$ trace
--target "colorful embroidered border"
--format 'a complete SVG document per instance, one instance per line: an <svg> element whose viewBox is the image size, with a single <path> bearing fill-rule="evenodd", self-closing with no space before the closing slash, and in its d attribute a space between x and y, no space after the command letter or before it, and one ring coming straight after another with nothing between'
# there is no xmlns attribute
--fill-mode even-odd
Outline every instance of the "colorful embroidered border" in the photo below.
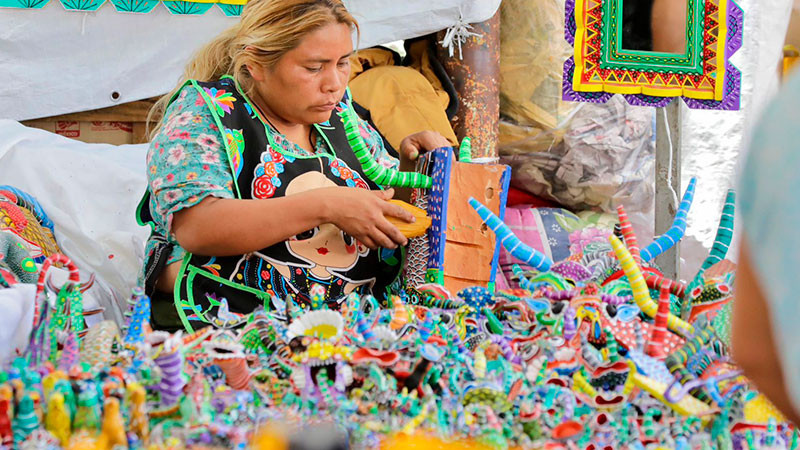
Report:
<svg viewBox="0 0 800 450"><path fill-rule="evenodd" d="M682 96L690 108L733 110L740 108L741 72L729 62L729 58L742 46L743 10L732 0L707 0L696 8L704 13L702 48L702 74L693 73L691 61L668 61L662 56L641 52L619 51L619 35L613 41L615 45L605 44L610 38L605 40L602 17L611 3L618 4L618 0L566 0L565 39L575 48L575 55L564 64L563 100L604 103L615 93L624 94L628 102L635 105L659 107L668 105L673 97ZM632 56L628 59L636 64L610 64L610 60L618 61L622 53ZM695 0L688 0L688 7L693 9ZM602 60L607 54L609 61Z"/></svg>
<svg viewBox="0 0 800 450"><path fill-rule="evenodd" d="M174 15L200 15L204 14L215 5L228 17L239 17L247 0L198 0L186 1L164 0L108 0L118 12L133 13L148 13L152 11L161 3ZM107 0L58 0L67 11L95 11L105 4ZM40 9L52 0L0 0L0 8Z"/></svg>
<svg viewBox="0 0 800 450"><path fill-rule="evenodd" d="M602 9L603 17L609 17L606 31L599 22L595 22L595 28L599 28L602 36L601 55L599 66L604 69L619 69L645 71L665 72L702 75L703 71L701 53L694 50L703 47L705 29L697 19L704 17L705 3L701 0L687 0L687 10L686 49L684 55L626 50L622 48L622 38L623 16L619 10L620 2L616 1L604 1Z"/></svg>

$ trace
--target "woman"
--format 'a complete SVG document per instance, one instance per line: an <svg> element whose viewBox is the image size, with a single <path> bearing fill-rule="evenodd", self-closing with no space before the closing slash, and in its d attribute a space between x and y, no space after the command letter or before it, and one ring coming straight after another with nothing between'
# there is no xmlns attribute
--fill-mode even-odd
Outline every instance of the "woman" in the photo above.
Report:
<svg viewBox="0 0 800 450"><path fill-rule="evenodd" d="M165 113L148 151L149 188L139 208L139 223L149 223L153 231L147 247L143 277L146 290L152 297L152 321L155 328L191 330L209 323L235 323L261 304L269 308L272 296L309 304L311 286L320 285L326 302L339 301L350 292L381 294L400 272L406 238L384 216L413 222L411 214L387 201L394 195L391 189L383 191L364 175L344 132L343 117L351 108L346 86L350 71L349 58L353 52L352 33L359 28L340 0L256 0L248 3L239 22L200 51L186 69L183 84L156 104L153 114ZM400 167L409 168L421 152L450 144L437 133L423 132L408 137L401 143ZM376 159L384 166L395 168L398 162L384 151L379 135L361 120L357 126Z"/></svg>

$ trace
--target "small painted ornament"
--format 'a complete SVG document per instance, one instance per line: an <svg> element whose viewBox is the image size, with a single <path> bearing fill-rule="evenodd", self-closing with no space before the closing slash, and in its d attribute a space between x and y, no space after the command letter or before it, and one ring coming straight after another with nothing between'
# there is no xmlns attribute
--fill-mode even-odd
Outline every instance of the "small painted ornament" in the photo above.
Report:
<svg viewBox="0 0 800 450"><path fill-rule="evenodd" d="M11 411L11 398L4 398L0 397L0 446L4 446L10 448L14 445L14 435L12 430Z"/></svg>
<svg viewBox="0 0 800 450"><path fill-rule="evenodd" d="M70 415L66 405L64 397L61 393L55 392L50 397L47 407L47 411L45 421L45 429L51 433L61 444L62 446L66 446L69 441L71 434L71 424Z"/></svg>
<svg viewBox="0 0 800 450"><path fill-rule="evenodd" d="M34 402L30 395L25 394L19 404L17 408L13 422L13 430L14 442L18 445L22 443L25 439L39 427L39 420L34 409Z"/></svg>

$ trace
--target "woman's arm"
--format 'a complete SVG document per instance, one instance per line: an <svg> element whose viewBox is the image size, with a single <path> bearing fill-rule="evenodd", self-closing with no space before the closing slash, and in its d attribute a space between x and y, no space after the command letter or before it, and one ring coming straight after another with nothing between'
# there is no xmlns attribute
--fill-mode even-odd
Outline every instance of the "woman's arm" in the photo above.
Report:
<svg viewBox="0 0 800 450"><path fill-rule="evenodd" d="M732 343L734 359L744 371L746 376L755 383L759 390L765 395L794 423L800 423L798 415L789 399L789 395L786 389L780 360L774 338L774 333L766 300L752 267L752 261L746 242L743 242L736 277L733 321L732 328Z"/></svg>
<svg viewBox="0 0 800 450"><path fill-rule="evenodd" d="M361 189L342 187L316 189L280 198L247 200L208 197L196 205L176 212L173 219L172 232L180 245L189 252L203 255L224 256L238 255L260 250L324 223L332 223L370 248L394 248L407 243L407 239L383 216L392 216L412 223L415 219L409 212L387 201L392 198L394 191L369 191Z"/></svg>

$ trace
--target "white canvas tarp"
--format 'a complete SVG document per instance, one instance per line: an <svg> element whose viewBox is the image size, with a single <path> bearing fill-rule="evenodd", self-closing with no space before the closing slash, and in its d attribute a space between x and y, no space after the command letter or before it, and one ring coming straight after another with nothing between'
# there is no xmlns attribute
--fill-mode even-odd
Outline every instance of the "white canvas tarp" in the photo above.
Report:
<svg viewBox="0 0 800 450"><path fill-rule="evenodd" d="M14 120L0 120L0 185L7 184L22 189L36 198L55 225L55 237L61 249L81 270L81 280L87 280L92 272L96 274L97 285L87 291L86 308L105 307L105 318L121 321L125 300L137 282L144 254L144 245L150 229L137 225L135 218L136 208L146 188L145 144L118 146L102 144L87 144L41 130L25 127ZM0 298L0 312L4 310Z"/></svg>
<svg viewBox="0 0 800 450"><path fill-rule="evenodd" d="M161 95L174 88L190 55L219 32L235 23L238 18L227 17L216 7L199 16L174 16L162 4L148 14L119 13L109 4L104 4L96 13L67 12L57 0L52 0L42 10L4 9L0 11L0 86L0 118L24 120L95 109ZM364 48L401 39L411 38L451 27L461 19L466 23L481 22L491 17L499 6L501 0L345 0L345 4L360 23L361 31L360 47ZM118 99L111 99L114 92L120 94Z"/></svg>

